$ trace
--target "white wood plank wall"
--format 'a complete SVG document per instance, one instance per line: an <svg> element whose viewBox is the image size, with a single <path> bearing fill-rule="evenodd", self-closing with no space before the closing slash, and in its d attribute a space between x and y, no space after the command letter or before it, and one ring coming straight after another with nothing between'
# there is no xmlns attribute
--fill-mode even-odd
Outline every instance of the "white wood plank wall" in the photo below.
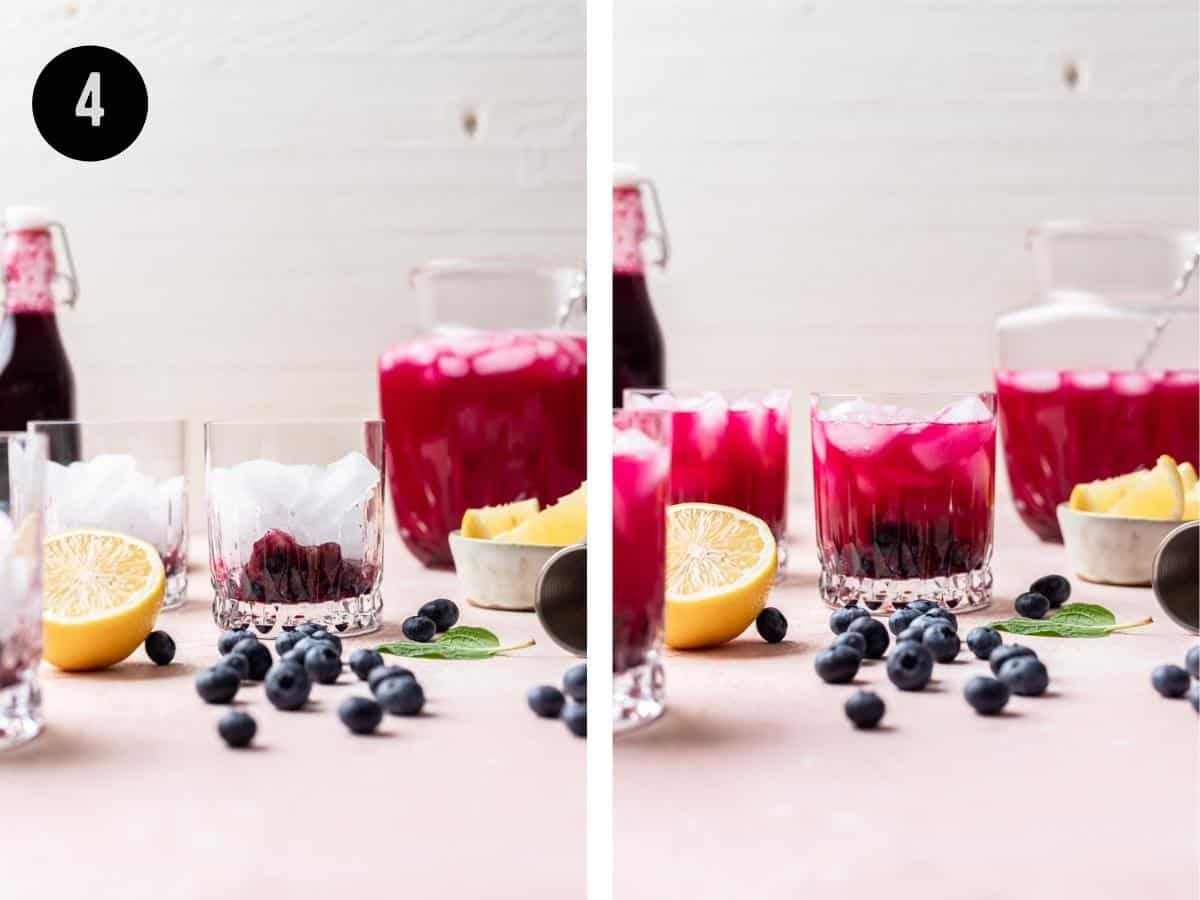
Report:
<svg viewBox="0 0 1200 900"><path fill-rule="evenodd" d="M651 288L668 340L670 380L682 385L789 386L796 392L792 480L794 495L811 494L806 395L812 390L981 389L990 386L990 325L997 313L1030 301L1034 284L1022 241L1026 227L1052 217L1195 224L1198 218L1198 4L1193 0L765 0L623 1L615 12L615 157L637 164L660 184L675 255L666 273L652 273Z"/></svg>

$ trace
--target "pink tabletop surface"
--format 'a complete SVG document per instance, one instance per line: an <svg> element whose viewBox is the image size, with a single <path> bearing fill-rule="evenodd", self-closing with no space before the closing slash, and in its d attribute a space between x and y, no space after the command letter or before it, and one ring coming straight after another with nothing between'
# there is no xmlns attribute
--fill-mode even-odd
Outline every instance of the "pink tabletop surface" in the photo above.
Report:
<svg viewBox="0 0 1200 900"><path fill-rule="evenodd" d="M261 685L243 685L236 702L259 721L254 749L227 750L215 731L225 707L204 705L191 684L197 671L217 658L207 570L193 567L186 607L160 616L159 627L171 632L179 648L173 665L157 669L140 650L120 665L102 673L68 675L42 665L48 728L31 744L0 756L0 899L85 897L94 900L282 898L393 897L581 898L584 894L585 822L585 744L557 722L536 719L523 697L530 685L557 682L575 660L548 641L534 615L481 610L462 604L453 573L423 570L396 540L386 547L384 629L372 636L345 640L345 651L400 637L400 622L428 599L446 595L461 603L461 623L486 626L508 642L536 638L536 646L507 657L481 661L397 660L415 671L427 694L426 714L419 718L386 717L378 736L354 737L336 719L336 706L344 696L370 693L348 670L336 686L315 686L308 709L285 714L269 706ZM192 556L206 566L205 551L198 544Z"/></svg>
<svg viewBox="0 0 1200 900"><path fill-rule="evenodd" d="M1182 665L1186 649L1197 641L1159 614L1150 589L1097 586L1073 578L1073 599L1103 603L1125 621L1153 614L1156 623L1133 633L1097 639L1016 638L1036 649L1052 675L1045 698L1013 697L1003 718L978 717L961 697L963 683L988 669L965 648L958 663L936 666L933 683L922 693L901 693L889 683L882 662L864 666L854 685L827 686L813 673L813 656L831 641L827 610L817 596L811 509L793 509L791 575L770 597L791 623L786 642L767 646L753 629L725 647L703 652L667 652L668 713L660 722L617 740L615 751L615 881L617 898L951 898L1131 898L1195 900L1200 893L1197 865L1197 717L1186 700L1163 700L1150 687L1150 671L1161 662ZM1005 499L997 510L996 598L991 609L961 617L960 632L1012 614L1012 599L1038 575L1068 571L1061 546L1041 544L1023 528ZM876 690L888 705L883 729L857 733L845 717L841 705L858 687Z"/></svg>

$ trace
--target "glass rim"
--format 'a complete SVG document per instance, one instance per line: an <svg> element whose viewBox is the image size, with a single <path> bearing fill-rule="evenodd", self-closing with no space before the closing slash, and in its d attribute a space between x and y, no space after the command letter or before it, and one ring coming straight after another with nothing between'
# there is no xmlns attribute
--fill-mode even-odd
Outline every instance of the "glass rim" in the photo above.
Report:
<svg viewBox="0 0 1200 900"><path fill-rule="evenodd" d="M810 392L810 410L815 415L820 412L820 405L824 401L849 401L860 400L869 402L886 401L894 401L896 405L904 405L900 401L906 399L932 403L940 402L941 409L955 401L972 397L982 400L988 408L990 414L987 419L978 419L955 424L972 424L995 421L998 415L997 393L991 390L978 391L913 391L909 392L895 391L867 392ZM908 419L876 423L880 425L902 425L931 424L934 420L932 414Z"/></svg>
<svg viewBox="0 0 1200 900"><path fill-rule="evenodd" d="M469 256L434 257L413 267L409 271L409 284L415 284L418 279L431 275L442 274L536 274L553 276L560 275L582 278L585 273L580 266L541 257Z"/></svg>
<svg viewBox="0 0 1200 900"><path fill-rule="evenodd" d="M678 388L623 388L622 397L629 395L660 395L665 394L680 397L692 397L708 393L715 393L727 398L731 395L765 395L773 393L786 394L789 399L796 393L792 388L785 387L751 388L739 386L718 388L694 388L686 386Z"/></svg>
<svg viewBox="0 0 1200 900"><path fill-rule="evenodd" d="M244 428L248 427L267 428L285 428L331 426L365 425L382 427L384 423L382 418L332 417L321 419L290 419L268 420L208 420L203 423L205 430L216 427L231 427Z"/></svg>

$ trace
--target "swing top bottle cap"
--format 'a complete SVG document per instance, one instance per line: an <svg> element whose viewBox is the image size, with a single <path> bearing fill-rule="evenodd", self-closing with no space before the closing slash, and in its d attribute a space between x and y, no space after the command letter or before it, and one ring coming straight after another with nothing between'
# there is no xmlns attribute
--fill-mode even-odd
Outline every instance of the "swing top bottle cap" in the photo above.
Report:
<svg viewBox="0 0 1200 900"><path fill-rule="evenodd" d="M44 229L49 227L52 220L48 210L42 207L23 205L16 205L5 208L4 223L7 230L21 230Z"/></svg>
<svg viewBox="0 0 1200 900"><path fill-rule="evenodd" d="M629 164L615 163L613 170L613 184L615 188L630 187L636 187L642 179L640 171L634 166Z"/></svg>

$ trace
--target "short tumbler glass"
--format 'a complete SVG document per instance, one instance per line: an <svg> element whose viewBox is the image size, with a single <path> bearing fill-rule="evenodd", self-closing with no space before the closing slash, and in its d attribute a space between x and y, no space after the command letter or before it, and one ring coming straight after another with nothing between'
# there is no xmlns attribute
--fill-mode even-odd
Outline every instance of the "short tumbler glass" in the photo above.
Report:
<svg viewBox="0 0 1200 900"><path fill-rule="evenodd" d="M77 528L101 528L130 535L154 546L163 562L166 582L162 609L169 610L183 605L186 596L188 555L187 426L183 419L148 421L38 421L29 423L29 431L47 436L51 457L47 467L44 503L46 535Z"/></svg>
<svg viewBox="0 0 1200 900"><path fill-rule="evenodd" d="M206 484L214 620L223 629L251 627L266 637L309 621L346 636L377 630L382 616L384 431L380 420L333 420L287 423L209 423L205 426Z"/></svg>
<svg viewBox="0 0 1200 900"><path fill-rule="evenodd" d="M5 461L5 476L0 486L0 749L15 746L33 738L42 730L43 717L38 668L42 653L43 491L48 443L44 436L19 433L0 433L0 457Z"/></svg>
<svg viewBox="0 0 1200 900"><path fill-rule="evenodd" d="M661 660L665 596L667 528L666 512L670 479L671 418L669 412L660 409L614 410L613 463L613 643L614 687L613 724L615 732L627 731L658 718L664 710L664 675Z"/></svg>
<svg viewBox="0 0 1200 900"><path fill-rule="evenodd" d="M862 605L874 613L887 613L922 598L958 612L985 607L991 600L996 418L994 393L882 394L871 395L815 394L810 402L815 510L821 597L831 606Z"/></svg>

